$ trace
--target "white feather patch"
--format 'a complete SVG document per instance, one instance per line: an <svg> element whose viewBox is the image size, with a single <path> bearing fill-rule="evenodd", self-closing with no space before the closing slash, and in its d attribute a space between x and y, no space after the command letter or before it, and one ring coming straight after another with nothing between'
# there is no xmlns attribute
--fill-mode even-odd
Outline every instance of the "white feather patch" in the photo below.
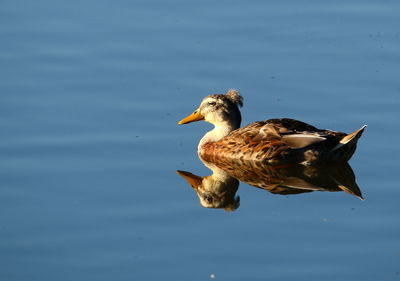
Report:
<svg viewBox="0 0 400 281"><path fill-rule="evenodd" d="M313 144L326 140L326 138L320 136L309 134L293 134L289 135L286 135L282 137L282 141L289 146L289 147L294 149L303 148L312 144Z"/></svg>

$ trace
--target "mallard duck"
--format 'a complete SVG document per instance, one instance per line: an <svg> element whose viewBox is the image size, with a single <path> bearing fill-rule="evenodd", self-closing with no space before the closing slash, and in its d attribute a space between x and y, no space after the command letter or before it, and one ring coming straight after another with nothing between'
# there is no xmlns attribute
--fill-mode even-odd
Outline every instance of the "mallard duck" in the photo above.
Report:
<svg viewBox="0 0 400 281"><path fill-rule="evenodd" d="M344 162L348 161L354 153L358 140L361 136L366 126L364 126L350 134L317 128L301 121L287 118L266 120L254 122L240 129L241 117L239 107L243 106L243 98L237 90L230 90L225 94L213 94L205 97L198 108L191 114L177 123L184 124L202 120L214 124L215 128L206 133L199 143L198 148L199 155L209 161L216 157L223 157L244 160L262 161L270 164L297 163L308 165L317 163Z"/></svg>

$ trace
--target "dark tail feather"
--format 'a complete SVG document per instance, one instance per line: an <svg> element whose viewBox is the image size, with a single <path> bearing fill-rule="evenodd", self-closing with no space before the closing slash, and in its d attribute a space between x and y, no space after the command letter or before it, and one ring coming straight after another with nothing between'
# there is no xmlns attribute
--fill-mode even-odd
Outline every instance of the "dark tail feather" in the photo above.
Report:
<svg viewBox="0 0 400 281"><path fill-rule="evenodd" d="M340 143L344 145L353 143L357 141L361 136L364 130L367 126L368 125L364 125L364 126L352 133L347 135L348 136L343 137L340 141Z"/></svg>
<svg viewBox="0 0 400 281"><path fill-rule="evenodd" d="M368 126L364 124L364 126L357 130L343 137L339 142L331 151L331 155L335 155L337 159L335 160L341 160L348 161L351 157L355 151L357 142L363 133L365 128Z"/></svg>

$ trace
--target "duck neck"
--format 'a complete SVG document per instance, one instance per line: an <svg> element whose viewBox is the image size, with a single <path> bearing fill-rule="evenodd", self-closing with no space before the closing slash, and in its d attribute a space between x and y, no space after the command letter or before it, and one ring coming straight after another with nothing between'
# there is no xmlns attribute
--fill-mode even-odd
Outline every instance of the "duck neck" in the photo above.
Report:
<svg viewBox="0 0 400 281"><path fill-rule="evenodd" d="M214 124L215 128L208 132L204 135L204 136L200 141L198 148L199 153L201 149L201 148L204 144L217 141L224 137L234 130L238 129L240 126L240 122L231 122L226 121L217 123Z"/></svg>

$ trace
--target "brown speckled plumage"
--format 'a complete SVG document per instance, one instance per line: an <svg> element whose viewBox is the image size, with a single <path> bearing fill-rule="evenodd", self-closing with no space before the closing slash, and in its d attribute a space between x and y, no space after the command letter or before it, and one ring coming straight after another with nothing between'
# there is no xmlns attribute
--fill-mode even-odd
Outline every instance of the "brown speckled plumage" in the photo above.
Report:
<svg viewBox="0 0 400 281"><path fill-rule="evenodd" d="M198 151L201 156L210 161L214 161L216 157L258 161L271 164L294 163L310 164L319 163L348 161L355 151L357 142L363 131L365 126L351 134L326 130L320 130L313 126L297 120L285 118L254 122L240 129L241 118L238 106L242 105L242 99L238 92L231 90L226 95L212 95L205 97L200 106L193 114L182 120L178 124L183 124L199 120L204 120L215 125L215 129L206 134L200 142Z"/></svg>

